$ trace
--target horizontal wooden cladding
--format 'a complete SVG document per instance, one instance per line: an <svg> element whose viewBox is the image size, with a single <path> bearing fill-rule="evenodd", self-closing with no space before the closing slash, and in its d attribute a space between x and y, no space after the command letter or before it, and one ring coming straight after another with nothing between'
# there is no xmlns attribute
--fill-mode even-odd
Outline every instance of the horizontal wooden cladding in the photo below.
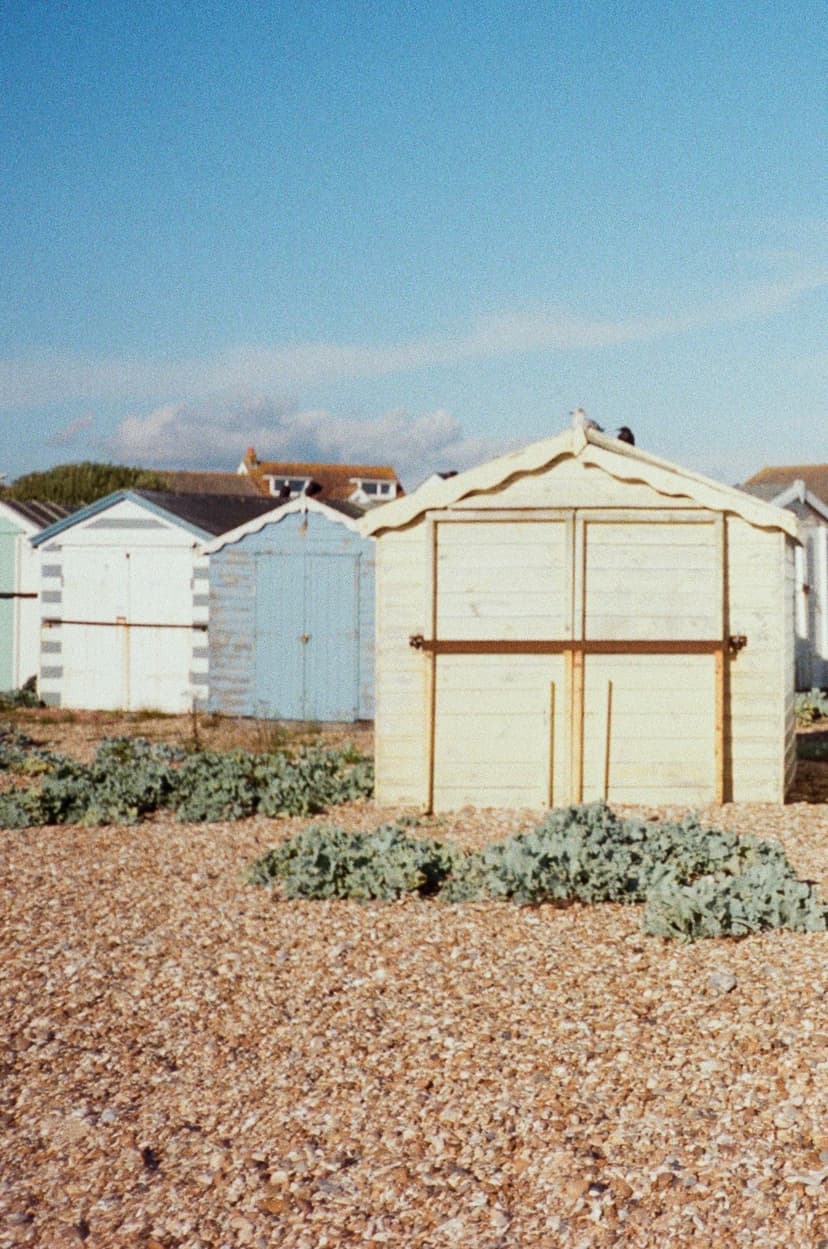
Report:
<svg viewBox="0 0 828 1249"><path fill-rule="evenodd" d="M728 644L724 639L637 639L427 639L415 634L410 640L410 646L430 654L559 654L570 652L585 654L713 654L723 652Z"/></svg>

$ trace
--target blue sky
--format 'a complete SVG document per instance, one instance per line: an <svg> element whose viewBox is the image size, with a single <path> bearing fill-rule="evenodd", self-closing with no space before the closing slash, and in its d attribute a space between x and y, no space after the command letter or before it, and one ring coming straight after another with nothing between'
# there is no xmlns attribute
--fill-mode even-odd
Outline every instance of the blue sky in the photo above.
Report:
<svg viewBox="0 0 828 1249"><path fill-rule="evenodd" d="M609 429L629 423L645 449L724 480L738 481L765 464L828 459L828 178L828 22L824 3L524 3L247 3L0 0L0 468L8 477L82 458L171 467L234 468L249 443L265 458L350 459L394 464L409 487L433 469L463 466L558 431L578 405Z"/></svg>

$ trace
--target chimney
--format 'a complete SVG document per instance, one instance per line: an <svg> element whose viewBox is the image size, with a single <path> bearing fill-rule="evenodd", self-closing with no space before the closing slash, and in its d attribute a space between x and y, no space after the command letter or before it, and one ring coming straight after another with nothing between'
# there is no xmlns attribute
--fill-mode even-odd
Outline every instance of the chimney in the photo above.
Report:
<svg viewBox="0 0 828 1249"><path fill-rule="evenodd" d="M251 466L255 466L258 463L255 448L251 446L247 448L244 459L247 464Z"/></svg>

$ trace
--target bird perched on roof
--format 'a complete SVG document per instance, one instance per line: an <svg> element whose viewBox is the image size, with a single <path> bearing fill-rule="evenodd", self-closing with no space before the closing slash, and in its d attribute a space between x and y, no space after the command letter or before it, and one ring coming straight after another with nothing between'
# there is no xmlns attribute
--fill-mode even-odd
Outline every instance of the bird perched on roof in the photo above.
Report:
<svg viewBox="0 0 828 1249"><path fill-rule="evenodd" d="M631 429L628 426L624 425L617 430L617 439L630 445L635 445L635 438Z"/></svg>
<svg viewBox="0 0 828 1249"><path fill-rule="evenodd" d="M583 408L577 408L571 413L573 428L587 430L591 429L599 432L603 432L602 427L587 415Z"/></svg>

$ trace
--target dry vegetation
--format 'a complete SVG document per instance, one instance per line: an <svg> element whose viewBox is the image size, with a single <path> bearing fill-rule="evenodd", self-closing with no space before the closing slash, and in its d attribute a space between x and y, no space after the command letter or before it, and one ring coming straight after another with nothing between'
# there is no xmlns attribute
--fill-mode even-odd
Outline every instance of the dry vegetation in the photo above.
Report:
<svg viewBox="0 0 828 1249"><path fill-rule="evenodd" d="M186 1247L464 1246L472 1249L618 1246L828 1246L828 936L780 932L684 947L641 936L637 909L614 906L523 909L492 902L453 906L413 898L397 903L289 902L241 883L242 869L259 853L303 825L298 819L182 827L163 816L136 828L3 830L0 993L4 1025L0 1058L0 1245ZM782 840L798 871L828 888L827 762L808 763L793 805L708 808L706 819ZM39 741L87 758L99 736L123 732L180 740L192 736L191 721L40 714L15 717ZM538 813L464 812L428 823L428 830L473 846L533 825ZM262 745L284 731L205 720L197 726L203 745ZM336 821L352 828L373 828L381 815L364 802L337 811ZM371 744L367 729L347 738Z"/></svg>

